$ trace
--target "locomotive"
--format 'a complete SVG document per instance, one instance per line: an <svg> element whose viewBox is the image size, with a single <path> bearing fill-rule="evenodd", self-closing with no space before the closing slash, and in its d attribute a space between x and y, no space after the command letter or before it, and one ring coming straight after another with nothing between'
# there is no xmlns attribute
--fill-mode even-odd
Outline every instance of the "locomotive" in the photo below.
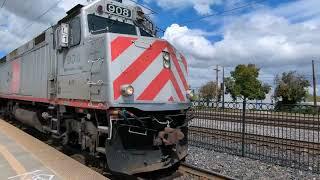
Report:
<svg viewBox="0 0 320 180"><path fill-rule="evenodd" d="M187 115L192 95L187 82L188 69L185 57L168 42L157 37L156 26L139 6L126 5L118 1L106 0L98 0L86 6L78 5L68 11L65 17L33 39L5 56L0 61L0 111L13 118L39 131L58 139L63 145L73 145L95 157L104 157L110 171L128 174L134 174L171 168L182 162L187 155L187 137L188 129L187 124L190 119Z"/></svg>

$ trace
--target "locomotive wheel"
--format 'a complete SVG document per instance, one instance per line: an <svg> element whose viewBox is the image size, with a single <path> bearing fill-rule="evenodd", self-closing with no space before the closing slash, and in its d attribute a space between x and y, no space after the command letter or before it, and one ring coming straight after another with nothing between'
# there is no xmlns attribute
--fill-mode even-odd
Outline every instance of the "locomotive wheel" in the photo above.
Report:
<svg viewBox="0 0 320 180"><path fill-rule="evenodd" d="M9 103L8 102L6 109L5 108L5 112L4 115L5 113L5 118L11 121L13 120L12 108L11 108Z"/></svg>
<svg viewBox="0 0 320 180"><path fill-rule="evenodd" d="M86 165L86 160L84 156L80 154L75 154L70 157L72 158L80 163L84 165Z"/></svg>
<svg viewBox="0 0 320 180"><path fill-rule="evenodd" d="M69 133L68 136L68 143L67 144L75 146L78 145L79 139L78 133L74 131L73 131Z"/></svg>

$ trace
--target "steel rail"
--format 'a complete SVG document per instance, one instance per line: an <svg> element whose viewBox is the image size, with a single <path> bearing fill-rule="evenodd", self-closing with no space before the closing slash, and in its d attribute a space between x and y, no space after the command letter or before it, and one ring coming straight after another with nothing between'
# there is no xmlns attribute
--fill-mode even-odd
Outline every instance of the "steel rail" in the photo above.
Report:
<svg viewBox="0 0 320 180"><path fill-rule="evenodd" d="M261 117L258 116L254 118L249 117L248 119L246 116L246 124L262 125L267 126L281 127L288 128L300 129L309 130L313 130L318 131L320 126L320 125L319 121L310 122L304 122L304 120L295 120L292 122L293 120L285 120L277 121L276 119ZM222 114L220 115L213 115L203 116L195 115L194 117L197 119L201 119L214 121L229 122L237 123L241 123L241 115L228 115L226 116ZM297 121L299 122L295 122L295 121Z"/></svg>
<svg viewBox="0 0 320 180"><path fill-rule="evenodd" d="M189 164L184 163L183 162L179 168L179 172L180 172L184 174L188 174L189 175L198 177L200 179L224 180L234 180L234 178L223 175L219 173L203 169L200 168Z"/></svg>
<svg viewBox="0 0 320 180"><path fill-rule="evenodd" d="M252 113L248 112L247 114L246 112L246 119L253 119L270 121L283 122L297 123L302 124L306 124L319 125L320 123L318 120L318 117L314 116L304 116L306 117L300 116L290 116L271 114L266 114ZM227 117L237 119L241 118L241 115L243 114L237 113L228 113L220 112L222 113L216 112L193 112L194 115L199 118L204 117Z"/></svg>
<svg viewBox="0 0 320 180"><path fill-rule="evenodd" d="M245 133L246 139L245 138L246 143L250 144L250 143L254 144L270 146L271 147L275 146L280 147L292 147L294 151L296 148L305 150L306 151L310 153L316 154L320 153L320 143L311 142L298 140L288 139L261 135L249 134ZM240 132L229 131L225 130L213 129L210 128L196 127L193 126L188 128L191 134L197 134L197 133L201 136L211 137L215 137L219 139L223 139L232 140L239 142L241 142L242 133Z"/></svg>

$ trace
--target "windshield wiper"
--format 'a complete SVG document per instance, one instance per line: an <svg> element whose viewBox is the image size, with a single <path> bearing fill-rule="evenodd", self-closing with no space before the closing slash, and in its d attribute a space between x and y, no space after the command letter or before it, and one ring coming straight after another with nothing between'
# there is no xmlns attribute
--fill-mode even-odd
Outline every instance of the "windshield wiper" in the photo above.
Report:
<svg viewBox="0 0 320 180"><path fill-rule="evenodd" d="M112 27L115 23L117 21L113 21L112 24L111 24L105 28L103 29L96 30L92 30L89 32L93 34L106 31L109 32Z"/></svg>
<svg viewBox="0 0 320 180"><path fill-rule="evenodd" d="M96 30L92 30L89 32L93 34L104 31L109 31L109 27L105 27L107 28Z"/></svg>

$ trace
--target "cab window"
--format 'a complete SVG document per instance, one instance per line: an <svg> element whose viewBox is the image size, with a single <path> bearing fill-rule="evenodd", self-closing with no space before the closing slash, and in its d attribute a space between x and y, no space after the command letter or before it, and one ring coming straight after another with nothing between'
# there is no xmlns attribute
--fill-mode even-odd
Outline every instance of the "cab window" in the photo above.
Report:
<svg viewBox="0 0 320 180"><path fill-rule="evenodd" d="M133 25L118 21L98 16L91 14L88 15L88 19L89 31L93 34L99 34L108 32L115 33L133 35L137 35L136 27Z"/></svg>
<svg viewBox="0 0 320 180"><path fill-rule="evenodd" d="M71 47L80 44L81 38L81 22L79 17L74 18L69 24L70 30L70 45Z"/></svg>

